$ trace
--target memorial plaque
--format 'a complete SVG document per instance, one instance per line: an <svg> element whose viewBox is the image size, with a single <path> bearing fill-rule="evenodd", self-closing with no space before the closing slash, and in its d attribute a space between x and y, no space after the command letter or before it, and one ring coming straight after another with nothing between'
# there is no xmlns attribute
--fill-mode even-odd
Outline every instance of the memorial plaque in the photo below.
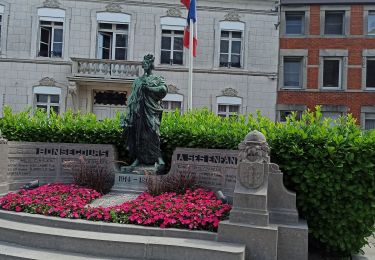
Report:
<svg viewBox="0 0 375 260"><path fill-rule="evenodd" d="M38 179L41 184L47 183L60 182L68 183L72 181L72 175L83 168L91 170L101 167L108 168L112 173L114 169L115 154L115 150L112 145L80 144L50 143L14 142L9 142L9 152L8 156L9 162L7 174L7 181L15 187L18 187L30 181Z"/></svg>
<svg viewBox="0 0 375 260"><path fill-rule="evenodd" d="M130 174L116 173L115 176L115 184L112 190L116 190L130 192L142 193L142 192L146 191L146 184L147 176L145 175Z"/></svg>
<svg viewBox="0 0 375 260"><path fill-rule="evenodd" d="M173 154L170 174L181 174L194 176L199 186L216 191L220 190L228 197L232 198L236 182L236 178L238 159L238 151L234 150L203 149L182 148L177 148Z"/></svg>

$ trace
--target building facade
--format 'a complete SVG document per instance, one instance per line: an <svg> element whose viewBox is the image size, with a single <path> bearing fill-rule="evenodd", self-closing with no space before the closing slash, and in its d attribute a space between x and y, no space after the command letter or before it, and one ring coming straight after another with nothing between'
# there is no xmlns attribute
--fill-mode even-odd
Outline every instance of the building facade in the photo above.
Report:
<svg viewBox="0 0 375 260"><path fill-rule="evenodd" d="M142 74L141 62L145 54L151 53L155 55L156 73L165 77L170 91L164 100L164 106L167 111L179 108L183 111L187 109L188 75L188 51L182 48L182 34L186 21L187 11L178 0L119 1L79 0L0 0L0 115L5 105L11 106L15 112L29 107L46 109L48 113L53 110L59 113L71 108L78 111L95 113L99 119L113 116L116 112L126 109L126 102L131 90L131 84L136 77ZM252 1L238 0L200 0L198 4L198 53L195 62L193 89L193 108L207 107L221 116L229 116L236 113L246 114L260 109L265 116L275 119L277 87L278 53L278 14L273 0L256 0Z"/></svg>
<svg viewBox="0 0 375 260"><path fill-rule="evenodd" d="M365 129L375 129L375 0L282 0L280 16L280 43L279 78L277 104L277 117L282 122L292 111L296 111L298 116L307 108L312 109L317 105L321 105L323 116L334 118L351 113Z"/></svg>

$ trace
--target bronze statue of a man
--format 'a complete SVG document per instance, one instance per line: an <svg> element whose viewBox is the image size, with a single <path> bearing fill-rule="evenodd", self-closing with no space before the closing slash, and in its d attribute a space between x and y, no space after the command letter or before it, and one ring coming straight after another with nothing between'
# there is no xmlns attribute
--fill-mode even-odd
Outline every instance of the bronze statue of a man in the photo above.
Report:
<svg viewBox="0 0 375 260"><path fill-rule="evenodd" d="M125 142L131 157L135 160L130 167L135 167L139 165L155 165L158 173L164 168L164 162L161 155L160 144L160 126L162 115L162 111L161 100L167 95L167 87L164 78L160 76L153 75L152 71L154 68L154 56L149 54L144 57L142 65L144 71L144 75L136 79L133 84L131 94L129 98L125 121L123 122Z"/></svg>

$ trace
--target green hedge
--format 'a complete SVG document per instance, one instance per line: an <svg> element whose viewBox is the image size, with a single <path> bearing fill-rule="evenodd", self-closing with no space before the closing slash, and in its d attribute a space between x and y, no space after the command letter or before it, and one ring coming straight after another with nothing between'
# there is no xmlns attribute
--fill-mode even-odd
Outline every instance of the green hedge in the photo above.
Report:
<svg viewBox="0 0 375 260"><path fill-rule="evenodd" d="M375 131L363 132L358 128L353 118L349 117L334 121L323 119L319 109L315 112L305 113L300 121L290 118L284 124L272 122L268 119L259 115L255 117L249 116L248 120L241 116L237 119L222 119L207 110L202 110L186 113L182 116L177 113L170 113L163 116L161 131L162 148L167 161L176 147L190 147L236 149L238 144L250 130L257 129L265 134L271 148L271 160L279 165L285 174L284 182L288 188L297 192L297 205L301 216L307 219L311 237L327 250L346 254L358 252L367 242L366 238L374 233L375 210ZM122 156L126 156L119 126L120 118L97 122L94 115L75 115L69 111L62 117L53 114L49 120L41 110L30 116L30 111L14 114L6 107L0 126L4 136L10 140L23 141L98 143L110 143L116 145Z"/></svg>

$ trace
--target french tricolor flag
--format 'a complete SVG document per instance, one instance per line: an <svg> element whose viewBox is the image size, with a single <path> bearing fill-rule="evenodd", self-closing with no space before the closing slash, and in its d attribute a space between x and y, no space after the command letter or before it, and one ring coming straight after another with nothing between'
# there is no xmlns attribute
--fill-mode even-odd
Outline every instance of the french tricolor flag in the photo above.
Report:
<svg viewBox="0 0 375 260"><path fill-rule="evenodd" d="M190 30L193 29L193 34L194 32L193 39L193 56L196 57L197 49L197 19L196 4L196 0L181 0L181 3L189 10L187 20L187 27L185 28L184 35L184 47L189 49L190 37ZM192 21L193 25L190 24L190 21Z"/></svg>

